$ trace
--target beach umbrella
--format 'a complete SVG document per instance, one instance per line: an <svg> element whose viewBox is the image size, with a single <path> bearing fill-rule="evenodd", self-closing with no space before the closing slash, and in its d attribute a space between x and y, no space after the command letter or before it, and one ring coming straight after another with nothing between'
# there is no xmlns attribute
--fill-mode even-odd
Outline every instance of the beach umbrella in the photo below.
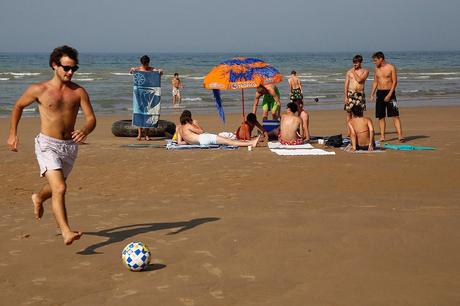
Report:
<svg viewBox="0 0 460 306"><path fill-rule="evenodd" d="M205 76L203 84L205 88L213 90L217 109L221 118L225 123L225 117L223 109L222 102L220 95L220 90L241 90L242 98L242 103L243 121L245 117L244 108L244 89L251 88L256 88L260 85L268 85L278 83L282 81L282 76L280 72L271 65L259 59L255 58L238 57L223 62L216 66Z"/></svg>

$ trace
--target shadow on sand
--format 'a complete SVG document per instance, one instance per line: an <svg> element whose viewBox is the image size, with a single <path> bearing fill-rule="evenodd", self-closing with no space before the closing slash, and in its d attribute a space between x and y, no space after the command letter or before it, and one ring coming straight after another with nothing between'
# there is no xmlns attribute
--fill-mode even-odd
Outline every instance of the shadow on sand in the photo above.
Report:
<svg viewBox="0 0 460 306"><path fill-rule="evenodd" d="M97 249L111 244L123 241L136 235L161 230L179 228L175 231L167 234L168 235L175 235L203 224L220 220L220 218L211 217L209 218L201 218L188 221L165 223L149 223L139 224L117 227L96 232L84 232L85 235L104 237L109 238L102 242L91 245L76 254L85 255L102 254L102 252L96 252Z"/></svg>

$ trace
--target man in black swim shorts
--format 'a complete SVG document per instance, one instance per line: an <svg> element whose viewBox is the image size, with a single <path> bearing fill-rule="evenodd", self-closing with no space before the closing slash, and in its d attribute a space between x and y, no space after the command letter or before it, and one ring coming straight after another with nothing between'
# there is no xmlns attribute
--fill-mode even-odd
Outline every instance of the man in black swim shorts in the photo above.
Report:
<svg viewBox="0 0 460 306"><path fill-rule="evenodd" d="M395 66L386 62L383 52L375 52L372 58L375 65L374 76L374 80L371 92L371 100L374 100L374 94L376 94L376 116L379 120L380 132L380 141L385 141L385 130L386 126L385 117L392 117L398 136L399 142L404 142L405 140L402 134L401 121L399 117L399 108L396 100L395 89L397 85L397 78Z"/></svg>

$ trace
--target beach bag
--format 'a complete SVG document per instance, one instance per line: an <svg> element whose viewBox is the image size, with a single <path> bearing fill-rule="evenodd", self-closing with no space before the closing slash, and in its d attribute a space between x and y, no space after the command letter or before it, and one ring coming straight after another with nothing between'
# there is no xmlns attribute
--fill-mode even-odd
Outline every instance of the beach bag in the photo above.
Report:
<svg viewBox="0 0 460 306"><path fill-rule="evenodd" d="M325 143L326 146L333 147L340 147L343 145L343 141L342 136L341 134L337 135L336 135L328 137Z"/></svg>

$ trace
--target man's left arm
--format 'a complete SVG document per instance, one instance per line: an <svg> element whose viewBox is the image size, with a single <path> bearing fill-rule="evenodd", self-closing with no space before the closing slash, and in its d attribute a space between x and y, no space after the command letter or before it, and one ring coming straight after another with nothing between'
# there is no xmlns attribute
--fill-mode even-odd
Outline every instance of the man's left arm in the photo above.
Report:
<svg viewBox="0 0 460 306"><path fill-rule="evenodd" d="M397 85L397 76L396 69L393 65L391 71L391 73L392 85L388 94L385 98L385 102L389 102L395 91L395 89Z"/></svg>
<svg viewBox="0 0 460 306"><path fill-rule="evenodd" d="M80 129L72 131L72 138L76 143L80 143L84 142L88 135L93 131L96 126L96 118L88 95L86 91L82 88L80 88L81 92L81 96L80 105L85 116L86 124Z"/></svg>

